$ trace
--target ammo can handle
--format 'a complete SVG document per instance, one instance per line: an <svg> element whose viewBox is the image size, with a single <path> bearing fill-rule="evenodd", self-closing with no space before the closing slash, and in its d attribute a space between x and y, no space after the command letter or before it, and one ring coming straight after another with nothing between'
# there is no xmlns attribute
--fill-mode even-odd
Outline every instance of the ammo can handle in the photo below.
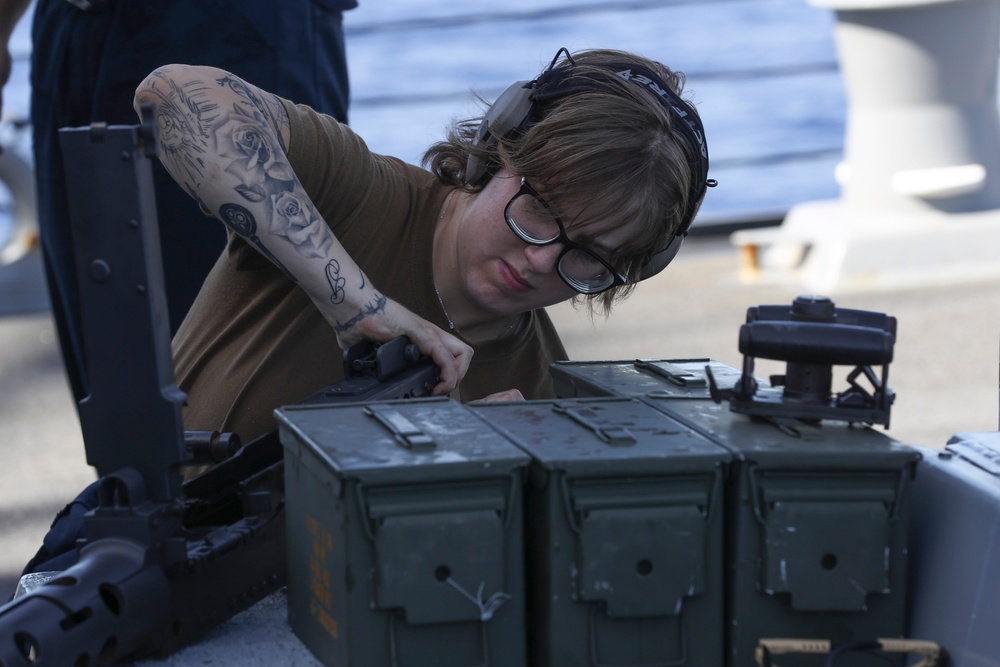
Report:
<svg viewBox="0 0 1000 667"><path fill-rule="evenodd" d="M376 419L387 429L392 432L396 439L405 449L427 449L436 446L433 438L422 431L397 410L391 406L387 405L376 404L367 406L364 410L365 414Z"/></svg>
<svg viewBox="0 0 1000 667"><path fill-rule="evenodd" d="M565 415L577 423L593 432L599 439L612 446L625 446L635 444L636 438L624 427L605 420L592 410L585 408L572 407L568 404L556 403L552 408L554 412Z"/></svg>

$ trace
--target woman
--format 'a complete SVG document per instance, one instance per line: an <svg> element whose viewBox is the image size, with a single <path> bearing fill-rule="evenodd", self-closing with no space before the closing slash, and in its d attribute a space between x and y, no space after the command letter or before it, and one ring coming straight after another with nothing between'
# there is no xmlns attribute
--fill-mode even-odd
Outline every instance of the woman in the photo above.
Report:
<svg viewBox="0 0 1000 667"><path fill-rule="evenodd" d="M179 384L189 397L185 428L236 431L246 440L273 428L272 409L298 401L341 377L340 349L362 339L385 340L405 333L442 368L437 394L458 390L460 399L552 396L548 365L567 356L543 307L579 297L606 311L639 281L661 270L677 251L709 183L707 149L695 111L678 97L682 79L661 65L628 53L602 50L571 55L562 50L537 80L515 83L495 102L483 120L460 123L424 156L430 171L369 152L359 137L333 119L275 97L217 69L175 65L155 70L136 90L136 104L156 104L161 130L161 160L179 184L230 228L230 241L173 342Z"/></svg>

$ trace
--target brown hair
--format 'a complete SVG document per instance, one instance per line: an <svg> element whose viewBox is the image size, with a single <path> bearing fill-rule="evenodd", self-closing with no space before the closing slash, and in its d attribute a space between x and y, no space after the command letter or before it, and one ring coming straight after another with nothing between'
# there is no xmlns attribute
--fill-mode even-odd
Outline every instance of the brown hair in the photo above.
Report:
<svg viewBox="0 0 1000 667"><path fill-rule="evenodd" d="M430 147L422 159L443 182L476 193L484 184L465 184L466 163L472 152L489 166L491 175L504 166L512 173L526 178L560 214L568 229L598 220L632 221L639 231L609 259L629 280L629 284L586 298L592 311L598 302L607 315L615 301L624 298L633 289L643 264L672 238L682 224L687 209L692 175L684 141L675 126L675 116L647 89L616 74L621 63L634 63L653 71L680 96L684 75L643 57L616 50L581 51L555 67L572 66L574 77L586 77L591 85L580 92L558 98L544 105L523 132L512 132L493 143L472 144L482 118L454 122L446 139Z"/></svg>

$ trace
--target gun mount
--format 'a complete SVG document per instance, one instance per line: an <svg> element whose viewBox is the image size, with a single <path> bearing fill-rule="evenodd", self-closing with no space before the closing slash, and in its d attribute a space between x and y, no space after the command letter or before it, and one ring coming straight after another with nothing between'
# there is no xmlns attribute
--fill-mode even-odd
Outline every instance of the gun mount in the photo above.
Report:
<svg viewBox="0 0 1000 667"><path fill-rule="evenodd" d="M836 307L833 301L825 297L799 296L790 306L764 305L748 309L747 320L739 332L739 350L744 356L742 375L731 389L721 389L715 381L710 368L706 368L712 397L716 402L729 401L733 412L768 418L792 418L807 421L831 420L888 425L894 394L888 386L888 365L892 361L896 329L896 319L881 313ZM786 374L770 376L771 387L761 387L754 377L755 357L787 362ZM836 393L832 391L833 369L835 365L854 366L847 376L848 388ZM858 380L863 376L872 385L867 389ZM878 375L872 366L882 366Z"/></svg>

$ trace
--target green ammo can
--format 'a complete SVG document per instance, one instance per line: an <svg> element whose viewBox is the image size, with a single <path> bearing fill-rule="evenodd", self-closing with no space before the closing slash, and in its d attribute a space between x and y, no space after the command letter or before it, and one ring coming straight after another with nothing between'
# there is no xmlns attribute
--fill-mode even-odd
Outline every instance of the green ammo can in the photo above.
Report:
<svg viewBox="0 0 1000 667"><path fill-rule="evenodd" d="M886 424L893 396L886 383L895 332L895 320L880 313L838 309L825 297L800 297L790 306L752 307L740 332L740 351L745 354L742 372L708 360L566 363L551 368L558 392L568 395L632 396L678 420L734 454L726 486L727 666L744 667L755 665L755 652L761 639L817 639L843 646L905 635L911 486L920 453L858 422ZM768 383L752 377L754 355L788 362L787 372ZM821 667L828 656L795 654L775 658L782 667ZM833 365L855 365L848 390L835 395L830 388ZM885 665L882 657L852 652L848 665ZM863 375L875 389L869 394L856 380ZM881 378L870 369L873 364L884 364Z"/></svg>
<svg viewBox="0 0 1000 667"><path fill-rule="evenodd" d="M276 411L285 458L289 578L289 624L326 666L449 667L480 665L523 665L526 661L522 486L529 457L457 402L442 398L402 400L382 403L293 406Z"/></svg>
<svg viewBox="0 0 1000 667"><path fill-rule="evenodd" d="M920 453L870 428L834 422L817 425L752 419L710 400L690 401L652 398L647 401L733 452L737 461L727 487L728 598L728 664L734 666L754 665L754 651L762 638L827 639L838 645L905 636L910 488ZM781 667L822 666L825 656L780 656ZM849 665L884 665L883 658L852 654Z"/></svg>
<svg viewBox="0 0 1000 667"><path fill-rule="evenodd" d="M637 400L607 399L474 404L471 409L533 456L525 493L529 664L538 667L674 665L721 665L723 658L723 561L722 486L728 453L688 428Z"/></svg>

